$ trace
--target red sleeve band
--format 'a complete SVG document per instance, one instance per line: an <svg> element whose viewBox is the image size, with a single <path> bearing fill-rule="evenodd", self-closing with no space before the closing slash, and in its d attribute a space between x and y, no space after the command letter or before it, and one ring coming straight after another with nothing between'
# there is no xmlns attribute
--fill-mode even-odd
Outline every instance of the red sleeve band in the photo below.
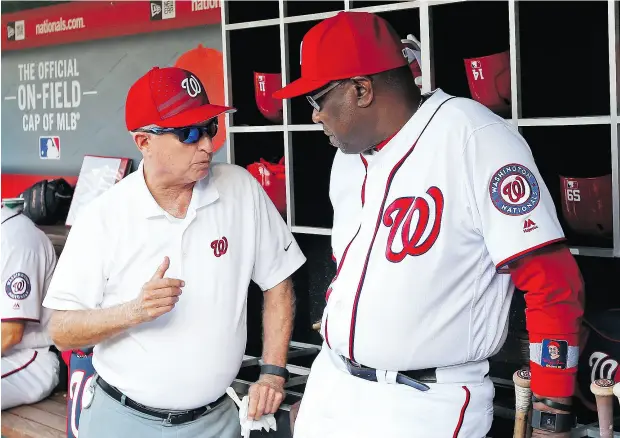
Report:
<svg viewBox="0 0 620 438"><path fill-rule="evenodd" d="M579 330L583 314L584 294L583 280L576 262L569 250L564 246L553 245L528 256L510 265L511 277L517 288L525 292L526 310L526 325L530 339L530 365L532 378L531 387L534 393L548 397L569 397L573 395L575 378L579 354Z"/></svg>

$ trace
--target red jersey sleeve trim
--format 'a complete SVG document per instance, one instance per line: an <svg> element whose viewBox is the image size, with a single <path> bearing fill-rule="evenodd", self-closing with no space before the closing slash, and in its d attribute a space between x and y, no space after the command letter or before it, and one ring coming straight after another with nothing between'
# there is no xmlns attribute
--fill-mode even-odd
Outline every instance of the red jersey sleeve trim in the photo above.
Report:
<svg viewBox="0 0 620 438"><path fill-rule="evenodd" d="M530 248L520 252L508 258L503 260L495 266L498 273L500 272L504 273L508 272L508 265L517 261L527 256L540 249L552 244L561 242L566 241L566 238L560 238L556 239L553 239Z"/></svg>
<svg viewBox="0 0 620 438"><path fill-rule="evenodd" d="M40 323L40 320L36 319L24 318L14 317L16 318L3 318L2 317L1 322L20 322L18 321L27 322L31 322Z"/></svg>

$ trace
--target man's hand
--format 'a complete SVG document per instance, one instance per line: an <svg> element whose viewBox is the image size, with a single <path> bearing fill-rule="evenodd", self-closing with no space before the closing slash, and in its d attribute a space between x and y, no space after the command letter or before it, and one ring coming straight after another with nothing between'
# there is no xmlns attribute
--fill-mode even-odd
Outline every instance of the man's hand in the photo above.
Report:
<svg viewBox="0 0 620 438"><path fill-rule="evenodd" d="M251 386L249 390L249 398L248 419L259 420L263 414L275 414L277 411L284 397L284 387L285 379L279 376L263 374L258 381Z"/></svg>
<svg viewBox="0 0 620 438"><path fill-rule="evenodd" d="M570 438L571 436L570 432L555 433L547 431L537 430L539 429L532 429L532 438ZM541 411L553 413L567 413L569 412L554 409L540 402L533 403L533 408ZM572 404L571 398L563 398L547 397L551 400L568 405ZM536 398L543 398L539 395L535 394Z"/></svg>
<svg viewBox="0 0 620 438"><path fill-rule="evenodd" d="M158 268L152 278L148 282L143 285L140 295L134 300L129 303L130 318L137 324L154 320L160 316L171 311L179 300L179 295L182 293L181 288L186 284L182 280L170 278L164 278L165 273L170 265L169 257L165 257L163 262Z"/></svg>

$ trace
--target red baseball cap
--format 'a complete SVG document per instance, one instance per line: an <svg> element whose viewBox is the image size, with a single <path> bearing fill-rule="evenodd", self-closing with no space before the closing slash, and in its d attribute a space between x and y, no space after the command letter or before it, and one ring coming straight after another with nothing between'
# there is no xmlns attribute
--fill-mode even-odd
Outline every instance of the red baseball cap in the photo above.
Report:
<svg viewBox="0 0 620 438"><path fill-rule="evenodd" d="M408 64L401 39L389 23L373 13L342 11L333 17L323 20L308 31L303 38L301 46L301 77L273 94L274 98L284 99L307 94L322 87L335 80L346 79L357 76L370 75L397 68Z"/></svg>
<svg viewBox="0 0 620 438"><path fill-rule="evenodd" d="M225 113L235 112L236 108L210 104L205 88L197 76L189 71L175 67L169 67L163 68L153 67L150 71L136 81L129 90L126 101L125 109L126 127L130 131L149 125L155 125L166 128L174 128L195 125L206 121Z"/></svg>

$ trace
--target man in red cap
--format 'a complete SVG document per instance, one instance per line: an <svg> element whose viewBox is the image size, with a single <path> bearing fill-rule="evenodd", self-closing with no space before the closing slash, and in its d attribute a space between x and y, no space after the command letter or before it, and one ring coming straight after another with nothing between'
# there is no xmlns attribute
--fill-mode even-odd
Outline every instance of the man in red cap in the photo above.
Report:
<svg viewBox="0 0 620 438"><path fill-rule="evenodd" d="M43 305L55 310L50 323L51 337L61 350L78 349L94 345L93 364L96 375L84 390L79 428L81 438L174 436L188 438L239 438L242 419L226 392L240 369L246 347L247 293L251 279L264 291L262 375L249 391L248 417L260 419L263 414L275 414L282 400L284 383L288 377L286 365L293 318L294 298L290 276L306 261L296 241L262 187L244 168L228 164L213 164L213 138L217 133L217 115L235 109L211 104L202 84L193 73L179 68L153 68L130 88L125 107L127 128L144 158L137 170L87 205L73 225Z"/></svg>
<svg viewBox="0 0 620 438"><path fill-rule="evenodd" d="M513 126L473 100L453 97L440 90L421 96L403 53L401 40L388 23L372 13L342 12L315 25L304 37L301 50L301 77L273 95L282 99L305 95L314 109L311 119L322 126L332 145L339 147L331 172L330 195L334 211L332 248L338 271L327 291L321 330L325 345L313 364L295 426L295 437L483 437L492 428L494 386L489 378L489 358L498 352L505 340L510 304L515 285L526 293L531 368L534 399L533 436L569 437L574 418L570 407L578 356L578 331L583 309L583 285L578 267L566 245L553 202L526 143ZM549 344L558 345L560 367L551 367L544 359Z"/></svg>

